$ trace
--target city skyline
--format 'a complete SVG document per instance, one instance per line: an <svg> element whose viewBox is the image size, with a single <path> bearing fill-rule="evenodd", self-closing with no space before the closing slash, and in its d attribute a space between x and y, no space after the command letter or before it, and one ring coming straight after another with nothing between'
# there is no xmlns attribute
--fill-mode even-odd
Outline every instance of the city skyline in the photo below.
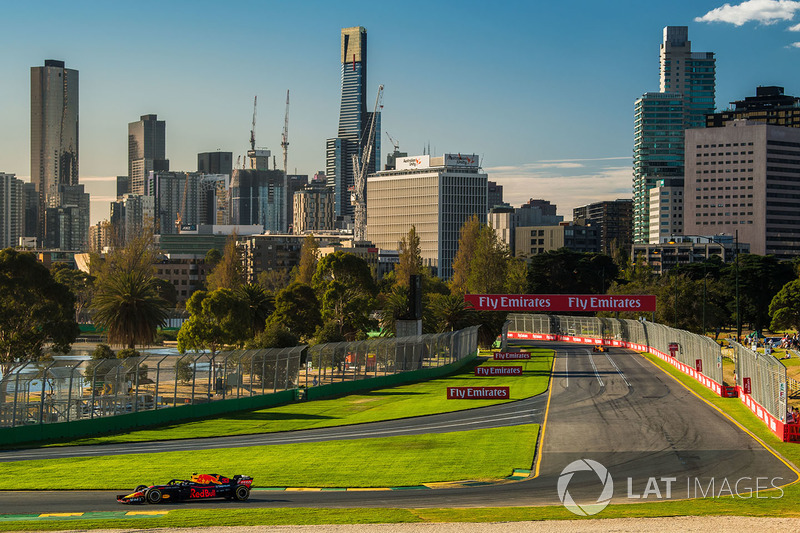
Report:
<svg viewBox="0 0 800 533"><path fill-rule="evenodd" d="M363 9L363 3L335 7L311 2L296 6L235 3L226 17L207 17L211 2L166 4L140 3L135 11L89 2L68 6L53 2L48 10L23 5L6 7L6 45L0 55L6 77L0 108L0 170L30 181L30 68L53 58L80 72L80 181L92 195L92 223L109 217L108 204L115 196L115 176L127 173L127 125L143 115L154 114L167 123L166 155L173 170L195 171L198 153L219 150L243 156L248 146L253 95L258 95L256 142L279 156L286 90L291 90L289 171L310 175L325 168L325 140L336 130L340 101L339 37L342 27L364 26L370 34L368 102L374 98L379 84L385 84L382 130L400 142L400 149L416 156L428 145L435 156L450 151L476 151L490 179L504 185L505 199L516 206L532 197L543 197L558 205L558 212L571 219L571 208L596 201L632 197L633 101L645 92L658 90L658 50L664 25L687 25L694 49L715 52L717 59L717 109L754 93L757 85L781 85L789 95L800 94L800 75L780 66L800 55L800 3L759 1L720 8L721 2L681 2L664 6L637 6L629 2L601 6L586 2L567 5L530 6L513 2L485 12L476 4L411 4L401 12ZM134 48L127 36L157 10L162 24ZM25 24L34 18L42 30L32 42ZM383 132L382 162L391 148Z"/></svg>

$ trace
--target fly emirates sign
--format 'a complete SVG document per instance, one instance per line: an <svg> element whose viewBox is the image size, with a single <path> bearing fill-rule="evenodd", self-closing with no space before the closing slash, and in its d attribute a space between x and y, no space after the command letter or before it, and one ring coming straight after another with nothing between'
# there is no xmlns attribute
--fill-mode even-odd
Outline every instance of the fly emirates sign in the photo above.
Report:
<svg viewBox="0 0 800 533"><path fill-rule="evenodd" d="M652 295L503 295L467 294L464 299L477 310L488 311L517 311L540 312L593 311L649 312L656 311L656 297Z"/></svg>

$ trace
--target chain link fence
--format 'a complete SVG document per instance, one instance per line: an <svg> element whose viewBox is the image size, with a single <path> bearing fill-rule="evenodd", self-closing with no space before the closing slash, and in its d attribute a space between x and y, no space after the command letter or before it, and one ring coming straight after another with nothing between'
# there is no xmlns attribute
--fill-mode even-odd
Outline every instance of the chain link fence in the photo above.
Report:
<svg viewBox="0 0 800 533"><path fill-rule="evenodd" d="M668 355L673 355L676 360L696 370L700 359L700 372L718 384L723 383L722 356L720 346L711 338L649 322L608 318L526 314L509 314L509 331L527 332L595 339L600 339L607 343L615 341L645 345Z"/></svg>
<svg viewBox="0 0 800 533"><path fill-rule="evenodd" d="M178 354L175 350L157 350L138 357L94 360L87 354L57 355L46 361L26 361L15 364L0 379L0 428L79 420L273 393L284 390L318 386L336 382L358 380L449 364L470 355L477 349L478 327L472 327L460 331L404 338L374 338L370 340L276 349L238 350L209 353Z"/></svg>
<svg viewBox="0 0 800 533"><path fill-rule="evenodd" d="M729 342L736 368L736 381L741 390L747 393L762 407L780 421L786 422L787 408L787 400L789 393L786 367L781 362L771 355L765 355L744 346L734 341Z"/></svg>

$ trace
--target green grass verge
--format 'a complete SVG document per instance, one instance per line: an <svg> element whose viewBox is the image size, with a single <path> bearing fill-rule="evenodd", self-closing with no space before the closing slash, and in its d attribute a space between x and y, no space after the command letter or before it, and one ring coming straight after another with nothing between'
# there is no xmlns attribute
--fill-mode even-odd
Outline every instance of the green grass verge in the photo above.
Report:
<svg viewBox="0 0 800 533"><path fill-rule="evenodd" d="M456 374L447 377L332 399L297 403L277 407L240 412L197 421L186 422L110 435L78 439L56 445L65 445L134 442L275 432L346 425L457 411L505 402L510 400L446 400L446 388L453 386L490 386L511 385L511 401L531 397L547 390L554 351L543 349L532 349L533 356L530 361L507 362L488 361L483 364L523 366L523 375L518 377L474 377L474 364Z"/></svg>
<svg viewBox="0 0 800 533"><path fill-rule="evenodd" d="M0 490L97 489L132 490L135 485L165 483L172 478L187 479L192 472L214 472L226 475L245 474L253 476L255 487L373 487L410 486L428 482L467 480L493 480L510 476L514 468L529 469L533 461L539 425L528 425L448 433L281 445L145 454L39 460L3 463ZM503 442L505 446L496 446L496 442Z"/></svg>

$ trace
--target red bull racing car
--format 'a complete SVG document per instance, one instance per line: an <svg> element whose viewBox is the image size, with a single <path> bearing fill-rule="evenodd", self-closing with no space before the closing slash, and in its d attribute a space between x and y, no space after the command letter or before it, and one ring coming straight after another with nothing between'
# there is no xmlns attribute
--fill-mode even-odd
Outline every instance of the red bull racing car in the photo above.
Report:
<svg viewBox="0 0 800 533"><path fill-rule="evenodd" d="M230 478L215 474L192 474L190 480L173 479L166 484L149 486L143 485L137 486L131 494L117 496L117 502L128 504L142 504L146 503L157 504L163 502L218 498L224 498L230 500L246 501L249 497L252 481L251 477L243 475L236 475Z"/></svg>

